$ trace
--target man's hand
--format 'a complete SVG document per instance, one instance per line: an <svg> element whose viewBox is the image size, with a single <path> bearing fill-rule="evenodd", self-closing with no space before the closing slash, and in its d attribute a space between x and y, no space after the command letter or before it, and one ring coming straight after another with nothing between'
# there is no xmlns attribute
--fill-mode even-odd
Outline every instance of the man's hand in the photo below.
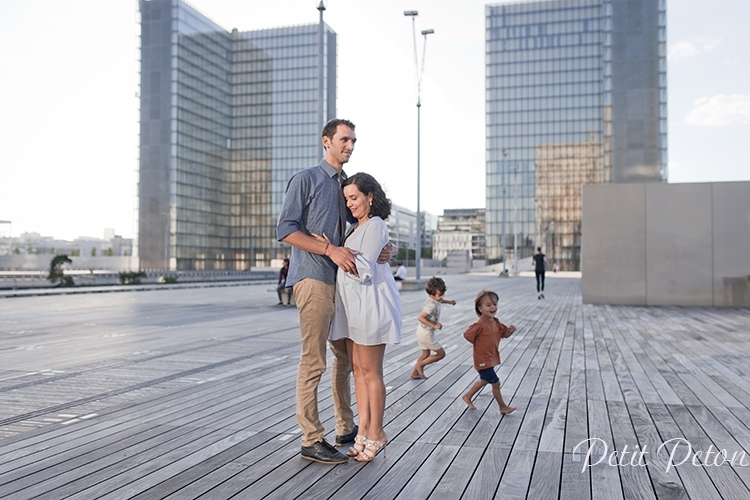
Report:
<svg viewBox="0 0 750 500"><path fill-rule="evenodd" d="M354 256L358 254L358 251L344 247L337 247L332 245L326 234L320 235L311 232L311 236L316 240L327 244L326 248L324 251L324 255L328 257L339 267L346 272L358 276Z"/></svg>
<svg viewBox="0 0 750 500"><path fill-rule="evenodd" d="M328 248L326 255L341 269L348 273L358 276L355 260L354 256L358 254L358 251L345 247L336 247L331 245Z"/></svg>
<svg viewBox="0 0 750 500"><path fill-rule="evenodd" d="M389 241L383 248L377 259L377 263L380 264L388 263L392 257L394 253L395 246Z"/></svg>

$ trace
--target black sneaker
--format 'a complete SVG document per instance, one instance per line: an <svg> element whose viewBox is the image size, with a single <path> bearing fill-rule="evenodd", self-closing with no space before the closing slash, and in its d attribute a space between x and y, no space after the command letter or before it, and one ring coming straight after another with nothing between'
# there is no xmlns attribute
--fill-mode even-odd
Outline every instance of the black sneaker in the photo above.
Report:
<svg viewBox="0 0 750 500"><path fill-rule="evenodd" d="M340 464L348 461L348 457L338 451L324 440L322 440L308 447L302 446L301 449L301 454L302 458L313 461L326 464Z"/></svg>
<svg viewBox="0 0 750 500"><path fill-rule="evenodd" d="M358 433L358 425L354 425L353 430L349 433L341 436L337 435L335 440L336 446L344 446L348 444L353 442Z"/></svg>

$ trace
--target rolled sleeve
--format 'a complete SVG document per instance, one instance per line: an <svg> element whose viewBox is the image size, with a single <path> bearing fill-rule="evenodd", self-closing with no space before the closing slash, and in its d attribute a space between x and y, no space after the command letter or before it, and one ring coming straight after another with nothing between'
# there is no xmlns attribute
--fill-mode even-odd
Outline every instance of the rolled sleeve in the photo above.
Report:
<svg viewBox="0 0 750 500"><path fill-rule="evenodd" d="M354 256L355 260L355 264L357 269L358 276L348 273L344 273L347 279L350 279L358 283L363 284L371 281L373 273L372 268L369 262L362 255L358 254Z"/></svg>
<svg viewBox="0 0 750 500"><path fill-rule="evenodd" d="M302 175L294 175L290 180L287 186L284 202L280 213L276 230L278 241L281 241L289 235L302 230L301 222L306 198L309 191L309 183L304 181Z"/></svg>

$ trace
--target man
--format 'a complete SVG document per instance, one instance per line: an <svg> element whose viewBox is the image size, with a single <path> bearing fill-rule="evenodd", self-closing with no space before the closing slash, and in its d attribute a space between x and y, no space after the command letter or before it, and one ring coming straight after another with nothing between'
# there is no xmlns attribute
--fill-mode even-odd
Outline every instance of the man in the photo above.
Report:
<svg viewBox="0 0 750 500"><path fill-rule="evenodd" d="M537 286L538 299L544 299L544 288L545 272L546 268L547 260L546 256L541 252L541 247L537 247L537 253L533 257L533 261L535 264L536 288Z"/></svg>
<svg viewBox="0 0 750 500"><path fill-rule="evenodd" d="M407 275L407 270L405 266L404 266L402 262L399 262L398 265L396 272L394 274L394 279L397 281L402 281L406 279Z"/></svg>
<svg viewBox="0 0 750 500"><path fill-rule="evenodd" d="M322 130L322 142L326 151L325 158L316 166L297 172L289 181L277 228L277 238L292 245L291 261L286 284L292 287L300 318L301 353L297 379L297 420L303 432L301 455L306 459L328 464L346 463L347 457L324 440L324 429L319 419L317 399L317 389L322 375L326 369L326 343L334 310L336 272L338 267L346 272L356 273L354 256L357 252L341 246L349 213L342 193L341 184L346 177L342 166L349 161L356 139L354 124L347 120L331 119ZM332 374L332 385L336 424L336 444L341 446L353 441L358 429L354 422L351 408L350 363L346 347L346 340L330 341L334 359ZM390 243L377 262L387 262L390 255ZM330 243L323 242L312 237L311 233L328 236Z"/></svg>

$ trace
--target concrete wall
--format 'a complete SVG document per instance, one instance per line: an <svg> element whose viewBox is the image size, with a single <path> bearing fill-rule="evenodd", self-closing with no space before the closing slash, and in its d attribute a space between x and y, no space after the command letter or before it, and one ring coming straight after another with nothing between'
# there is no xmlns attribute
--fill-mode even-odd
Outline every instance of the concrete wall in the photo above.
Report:
<svg viewBox="0 0 750 500"><path fill-rule="evenodd" d="M138 257L126 256L70 256L72 263L64 266L64 269L82 270L90 269L120 271L139 271L139 261ZM49 270L50 262L56 256L49 254L22 254L18 255L13 254L0 256L0 270L17 271L45 271Z"/></svg>
<svg viewBox="0 0 750 500"><path fill-rule="evenodd" d="M583 187L582 267L584 303L599 303L635 305L727 306L750 307L750 182L673 184L656 183L589 185Z"/></svg>

